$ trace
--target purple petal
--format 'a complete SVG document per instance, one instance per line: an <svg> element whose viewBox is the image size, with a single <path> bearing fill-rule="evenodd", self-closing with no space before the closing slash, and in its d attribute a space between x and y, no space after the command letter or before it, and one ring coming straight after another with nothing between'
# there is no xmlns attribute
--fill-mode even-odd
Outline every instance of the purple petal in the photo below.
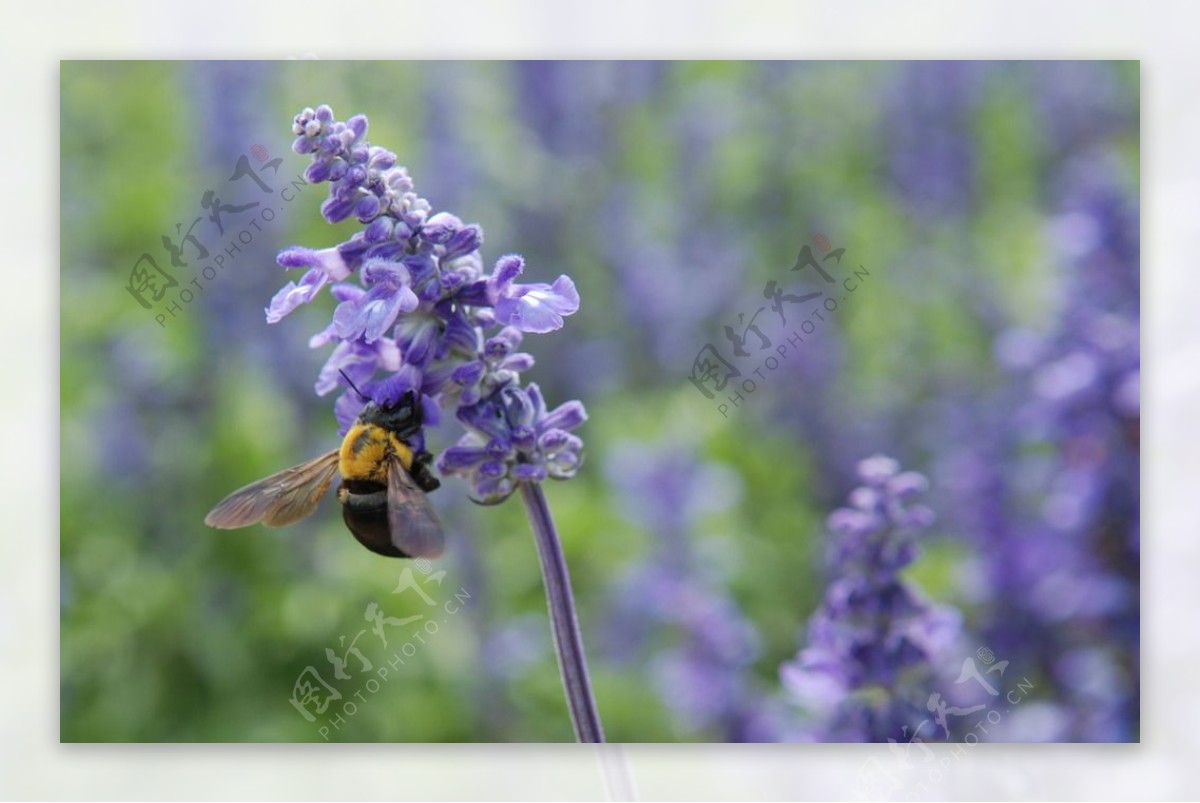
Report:
<svg viewBox="0 0 1200 803"><path fill-rule="evenodd" d="M835 533L846 535L864 535L874 530L880 523L876 516L848 508L839 508L831 513L827 519L827 527Z"/></svg>
<svg viewBox="0 0 1200 803"><path fill-rule="evenodd" d="M340 302L350 301L357 302L361 300L368 292L357 285L344 283L331 286L330 291L334 298Z"/></svg>
<svg viewBox="0 0 1200 803"><path fill-rule="evenodd" d="M364 262L361 271L363 282L373 287L381 284L385 284L393 288L412 283L409 268L402 262L372 256ZM375 249L371 249L373 254Z"/></svg>
<svg viewBox="0 0 1200 803"><path fill-rule="evenodd" d="M540 422L546 417L546 408L544 398L537 383L530 383L525 390L534 409L534 420Z"/></svg>
<svg viewBox="0 0 1200 803"><path fill-rule="evenodd" d="M437 467L442 474L450 474L463 472L473 468L488 459L487 451L476 447L462 446L455 446L447 449L437 460Z"/></svg>
<svg viewBox="0 0 1200 803"><path fill-rule="evenodd" d="M335 416L339 424L339 434L344 435L351 427L367 403L354 390L348 390L335 402L334 409Z"/></svg>
<svg viewBox="0 0 1200 803"><path fill-rule="evenodd" d="M531 449L535 446L537 439L537 432L531 427L524 424L518 424L513 427L510 438L513 445L519 450L525 451Z"/></svg>
<svg viewBox="0 0 1200 803"><path fill-rule="evenodd" d="M505 418L502 410L492 397L487 401L472 405L458 408L457 418L466 426L475 431L494 439L506 440L510 432L510 426Z"/></svg>
<svg viewBox="0 0 1200 803"><path fill-rule="evenodd" d="M302 267L320 269L331 279L335 281L341 281L348 277L351 271L342 252L337 248L332 248L317 250L300 247L293 247L281 251L277 257L277 263L286 268L297 268Z"/></svg>
<svg viewBox="0 0 1200 803"><path fill-rule="evenodd" d="M454 233L445 244L446 250L441 259L445 262L449 262L478 250L483 241L482 232L478 226L471 225L463 228Z"/></svg>
<svg viewBox="0 0 1200 803"><path fill-rule="evenodd" d="M518 480L540 482L546 479L547 475L547 470L542 466L530 463L528 464L519 464L515 466L512 471L512 476Z"/></svg>
<svg viewBox="0 0 1200 803"><path fill-rule="evenodd" d="M891 478L887 485L888 491L904 501L928 490L928 480L920 473L913 471L907 471Z"/></svg>
<svg viewBox="0 0 1200 803"><path fill-rule="evenodd" d="M357 114L348 119L346 124L353 134L355 141L361 140L366 134L368 127L368 118L362 114Z"/></svg>
<svg viewBox="0 0 1200 803"><path fill-rule="evenodd" d="M521 425L530 426L536 424L538 411L534 400L522 388L510 386L501 391L506 409L508 420L513 428Z"/></svg>
<svg viewBox="0 0 1200 803"><path fill-rule="evenodd" d="M355 205L353 202L339 199L332 197L328 197L322 204L320 210L323 217L330 223L337 223L349 217L354 210Z"/></svg>
<svg viewBox="0 0 1200 803"><path fill-rule="evenodd" d="M428 396L435 397L441 392L450 381L456 366L448 361L432 364L428 364L422 367L423 376L422 385L422 392Z"/></svg>
<svg viewBox="0 0 1200 803"><path fill-rule="evenodd" d="M348 240L337 247L338 254L347 266L356 265L362 258L371 245L362 232L357 232Z"/></svg>
<svg viewBox="0 0 1200 803"><path fill-rule="evenodd" d="M379 405L389 406L398 404L407 393L416 391L421 387L422 377L420 370L413 365L403 365L401 369L391 376L383 380L373 388L372 397Z"/></svg>
<svg viewBox="0 0 1200 803"><path fill-rule="evenodd" d="M481 381L486 371L486 367L481 361L474 361L465 364L455 369L452 375L452 380L457 384L464 386L472 386Z"/></svg>
<svg viewBox="0 0 1200 803"><path fill-rule="evenodd" d="M475 306L486 306L491 304L492 300L488 293L488 284L487 280L478 280L463 286L456 294L455 298L460 303Z"/></svg>
<svg viewBox="0 0 1200 803"><path fill-rule="evenodd" d="M554 282L551 289L556 297L555 303L559 305L556 309L562 316L568 316L578 311L580 304L580 297L572 279L566 275L560 275Z"/></svg>
<svg viewBox="0 0 1200 803"><path fill-rule="evenodd" d="M325 158L321 158L313 162L305 169L304 176L305 180L311 183L321 183L325 181L330 177L332 162Z"/></svg>
<svg viewBox="0 0 1200 803"><path fill-rule="evenodd" d="M877 454L863 460L859 463L857 468L859 477L865 482L873 485L882 484L899 471L899 465L897 461L884 455Z"/></svg>
<svg viewBox="0 0 1200 803"><path fill-rule="evenodd" d="M355 208L355 215L360 222L367 223L373 220L379 213L381 208L379 200L375 195L366 195L357 204Z"/></svg>
<svg viewBox="0 0 1200 803"><path fill-rule="evenodd" d="M395 290L388 288L375 288L384 290L376 298L370 298L376 293L374 288L359 311L354 327L362 332L365 340L369 343L379 339L387 330L401 312L409 312L416 308L418 301L411 289L405 285Z"/></svg>
<svg viewBox="0 0 1200 803"><path fill-rule="evenodd" d="M441 421L441 410L440 406L435 398L425 393L421 394L422 419L424 427L438 427ZM428 385L428 376L424 380Z"/></svg>
<svg viewBox="0 0 1200 803"><path fill-rule="evenodd" d="M332 322L325 330L312 336L309 341L309 348L313 349L322 347L335 340L339 339L337 334L335 325Z"/></svg>
<svg viewBox="0 0 1200 803"><path fill-rule="evenodd" d="M564 403L546 415L539 424L542 431L557 429L567 431L573 430L584 423L587 419L586 411L581 401L573 400Z"/></svg>
<svg viewBox="0 0 1200 803"><path fill-rule="evenodd" d="M424 320L417 318L411 318L404 321L398 329L397 341L400 346L405 361L422 366L426 364L431 356L437 340L438 330L437 321L431 318Z"/></svg>
<svg viewBox="0 0 1200 803"><path fill-rule="evenodd" d="M506 476L495 480L475 477L471 496L472 500L480 504L489 505L497 504L505 500L515 490L516 484Z"/></svg>
<svg viewBox="0 0 1200 803"><path fill-rule="evenodd" d="M502 369L518 373L524 372L530 370L535 364L534 358L529 353L518 353L507 358L498 366Z"/></svg>
<svg viewBox="0 0 1200 803"><path fill-rule="evenodd" d="M538 445L541 450L548 453L557 452L570 445L573 436L563 430L553 429L545 432L541 435L538 441Z"/></svg>
<svg viewBox="0 0 1200 803"><path fill-rule="evenodd" d="M465 354L474 354L478 347L479 335L475 326L463 314L453 314L447 322L444 333L442 347L447 353L454 348Z"/></svg>
<svg viewBox="0 0 1200 803"><path fill-rule="evenodd" d="M364 232L364 239L372 243L377 243L385 241L392 237L394 229L394 221L390 218L382 216L374 219Z"/></svg>
<svg viewBox="0 0 1200 803"><path fill-rule="evenodd" d="M276 323L296 308L313 300L323 286L327 283L329 278L323 270L313 269L304 275L298 284L294 282L290 282L273 297L266 311L266 316L268 323Z"/></svg>
<svg viewBox="0 0 1200 803"><path fill-rule="evenodd" d="M437 245L445 244L456 234L463 224L457 216L446 212L440 212L430 217L421 231L421 238L429 243Z"/></svg>
<svg viewBox="0 0 1200 803"><path fill-rule="evenodd" d="M553 284L511 285L497 301L495 308L497 320L525 332L544 333L562 328L564 317L578 311L580 299L573 283L568 276L561 276Z"/></svg>
<svg viewBox="0 0 1200 803"><path fill-rule="evenodd" d="M336 389L340 382L340 371L349 367L354 358L354 343L342 342L333 351L319 373L315 388L316 393L320 396L324 396Z"/></svg>
<svg viewBox="0 0 1200 803"><path fill-rule="evenodd" d="M582 460L577 452L569 450L564 450L546 458L545 463L551 476L556 479L566 479L572 477L579 470Z"/></svg>
<svg viewBox="0 0 1200 803"><path fill-rule="evenodd" d="M478 473L481 477L489 479L498 479L505 476L508 470L505 462L489 460L480 464L478 468Z"/></svg>
<svg viewBox="0 0 1200 803"><path fill-rule="evenodd" d="M356 338L362 329L356 329L359 310L359 301L347 300L338 305L334 312L332 326L338 337L345 340Z"/></svg>
<svg viewBox="0 0 1200 803"><path fill-rule="evenodd" d="M509 332L516 331L511 327L506 327L500 335L493 336L486 341L484 345L484 352L487 357L493 359L500 359L508 356L513 351L515 347L512 341L509 337L503 336L503 332Z"/></svg>
<svg viewBox="0 0 1200 803"><path fill-rule="evenodd" d="M371 146L368 151L368 156L371 167L382 171L390 168L394 166L397 158L395 154L382 147L375 146Z"/></svg>
<svg viewBox="0 0 1200 803"><path fill-rule="evenodd" d="M523 272L524 262L522 256L511 254L500 257L496 264L491 279L491 283L496 292L501 293L505 291L517 276Z"/></svg>

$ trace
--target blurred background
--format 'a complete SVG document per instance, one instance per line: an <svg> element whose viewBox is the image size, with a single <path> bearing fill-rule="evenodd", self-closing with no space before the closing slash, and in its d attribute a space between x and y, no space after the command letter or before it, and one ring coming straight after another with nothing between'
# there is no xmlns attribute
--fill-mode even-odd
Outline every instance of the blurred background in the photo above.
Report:
<svg viewBox="0 0 1200 803"><path fill-rule="evenodd" d="M1129 741L1138 739L1139 551L1139 77L1137 63L589 63L292 63L62 63L61 498L61 739L68 741L570 741L534 545L519 503L479 509L452 478L433 497L449 530L447 556L427 566L378 559L352 540L333 501L295 527L217 532L202 517L228 491L336 446L332 399L312 392L327 350L307 347L333 311L328 295L270 327L262 310L288 276L273 260L285 245L334 246L356 229L320 219L325 187L292 184L308 162L290 151L292 115L318 103L370 117L369 140L395 151L431 204L484 227L484 259L523 253L528 282L573 277L583 304L561 332L524 341L550 404L578 397L587 405L586 466L573 481L547 485L574 582L599 707L611 741L735 741L821 738L823 714L797 696L779 672L804 647L830 581L828 517L860 482L854 466L879 452L926 476L936 523L922 536L904 582L958 617L955 645L931 669L953 687L965 660L986 650L1009 669L986 677L1021 697L981 741ZM688 379L705 345L736 361L725 327L741 333L752 315L775 349L792 333L763 293L769 281L791 295L823 289L815 270L790 271L805 245L816 255L846 249L822 265L839 281L861 271L855 290L734 406L732 385L710 399ZM750 332L741 366L751 376L761 340ZM435 450L454 442L454 426L429 433Z"/></svg>

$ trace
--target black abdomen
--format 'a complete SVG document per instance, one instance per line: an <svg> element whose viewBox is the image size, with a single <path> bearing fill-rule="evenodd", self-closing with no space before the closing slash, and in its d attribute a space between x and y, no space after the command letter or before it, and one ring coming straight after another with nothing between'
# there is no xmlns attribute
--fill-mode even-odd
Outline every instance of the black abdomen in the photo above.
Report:
<svg viewBox="0 0 1200 803"><path fill-rule="evenodd" d="M338 491L338 497L343 507L343 517L345 524L359 542L368 549L383 556L404 558L411 557L400 550L393 544L390 532L386 486L374 482L355 480L343 482Z"/></svg>

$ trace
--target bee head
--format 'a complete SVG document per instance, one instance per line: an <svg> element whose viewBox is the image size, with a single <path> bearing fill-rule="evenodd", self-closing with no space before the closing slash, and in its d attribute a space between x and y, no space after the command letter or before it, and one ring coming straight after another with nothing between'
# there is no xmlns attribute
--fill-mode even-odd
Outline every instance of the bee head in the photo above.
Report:
<svg viewBox="0 0 1200 803"><path fill-rule="evenodd" d="M394 400L390 399L376 400L359 390L344 372L340 372L347 383L366 403L358 418L363 423L376 425L393 432L409 434L419 431L422 424L422 409L413 390L407 390Z"/></svg>

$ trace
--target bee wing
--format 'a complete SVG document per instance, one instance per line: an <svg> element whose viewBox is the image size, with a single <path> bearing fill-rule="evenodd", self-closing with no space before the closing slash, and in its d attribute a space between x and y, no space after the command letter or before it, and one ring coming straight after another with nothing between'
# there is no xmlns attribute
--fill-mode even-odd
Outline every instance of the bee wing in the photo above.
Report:
<svg viewBox="0 0 1200 803"><path fill-rule="evenodd" d="M388 518L391 540L398 549L410 557L438 558L444 552L444 536L441 524L425 492L419 489L397 457L393 456L388 459Z"/></svg>
<svg viewBox="0 0 1200 803"><path fill-rule="evenodd" d="M307 517L312 512L338 472L339 452L336 450L299 465L279 472L233 492L218 504L205 518L205 523L215 528L226 529L240 528L260 522L269 526L281 526L293 523Z"/></svg>

